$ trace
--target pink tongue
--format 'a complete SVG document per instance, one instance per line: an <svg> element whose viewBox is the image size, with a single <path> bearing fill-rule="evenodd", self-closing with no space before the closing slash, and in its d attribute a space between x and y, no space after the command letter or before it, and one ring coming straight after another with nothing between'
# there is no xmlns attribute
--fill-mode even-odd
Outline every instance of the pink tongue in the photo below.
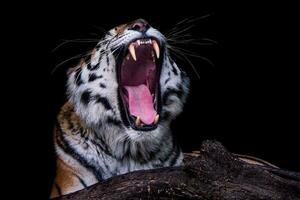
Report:
<svg viewBox="0 0 300 200"><path fill-rule="evenodd" d="M144 124L149 125L153 123L155 119L156 114L157 114L154 108L152 97L150 92L147 86L145 85L141 85L137 86L125 86L126 91L127 90L128 94L128 98L129 110L130 114L136 117L140 117L141 120Z"/></svg>

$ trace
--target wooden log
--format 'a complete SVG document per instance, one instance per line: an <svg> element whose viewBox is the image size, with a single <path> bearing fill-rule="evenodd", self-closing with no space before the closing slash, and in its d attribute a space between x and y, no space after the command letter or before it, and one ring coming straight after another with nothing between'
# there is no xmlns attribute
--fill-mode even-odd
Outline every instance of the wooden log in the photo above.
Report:
<svg viewBox="0 0 300 200"><path fill-rule="evenodd" d="M244 199L293 200L300 199L300 173L288 171L267 165L257 165L248 163L240 159L236 155L229 152L218 142L214 141L204 141L200 151L185 155L185 164L181 167L172 167L141 171L137 171L114 177L85 189L62 197L57 199L68 200L93 200L136 199L196 199L200 200L215 199L234 200Z"/></svg>

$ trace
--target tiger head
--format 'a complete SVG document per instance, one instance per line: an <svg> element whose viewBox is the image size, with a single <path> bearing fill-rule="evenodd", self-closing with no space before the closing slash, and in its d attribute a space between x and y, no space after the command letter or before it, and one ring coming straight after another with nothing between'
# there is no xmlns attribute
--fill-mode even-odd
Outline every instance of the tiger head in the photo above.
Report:
<svg viewBox="0 0 300 200"><path fill-rule="evenodd" d="M162 33L152 27L144 19L139 19L132 22L118 26L110 30L96 46L89 56L76 67L70 70L68 82L68 93L70 102L73 104L76 112L85 124L96 132L105 136L106 140L117 143L118 139L129 140L136 142L143 142L148 145L158 143L169 130L170 122L181 113L189 91L189 79L170 57L167 46L167 40Z"/></svg>

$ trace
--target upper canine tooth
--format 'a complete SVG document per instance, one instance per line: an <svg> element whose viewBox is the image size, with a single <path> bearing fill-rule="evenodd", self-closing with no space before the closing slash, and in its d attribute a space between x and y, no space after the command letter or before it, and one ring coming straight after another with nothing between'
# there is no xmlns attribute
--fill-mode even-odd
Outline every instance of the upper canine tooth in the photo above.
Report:
<svg viewBox="0 0 300 200"><path fill-rule="evenodd" d="M135 61L137 60L135 52L135 49L133 44L130 44L129 49L129 51L132 57Z"/></svg>
<svg viewBox="0 0 300 200"><path fill-rule="evenodd" d="M153 43L153 47L156 54L156 57L159 58L160 56L160 52L159 47L156 41L154 39L152 45Z"/></svg>

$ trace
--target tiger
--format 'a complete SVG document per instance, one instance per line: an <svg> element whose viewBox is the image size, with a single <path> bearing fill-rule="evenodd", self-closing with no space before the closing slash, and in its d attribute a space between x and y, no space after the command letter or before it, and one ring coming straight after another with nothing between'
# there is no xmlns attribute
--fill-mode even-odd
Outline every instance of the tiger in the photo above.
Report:
<svg viewBox="0 0 300 200"><path fill-rule="evenodd" d="M171 131L170 124L182 111L188 97L190 85L190 80L185 71L177 66L170 54L166 37L158 30L154 28L144 19L137 19L133 21L117 26L108 31L97 44L90 54L83 59L74 67L67 70L67 101L60 109L54 129L54 144L56 155L56 172L50 198L54 198L80 190L111 177L139 170L146 170L164 167L179 166L183 164L183 152Z"/></svg>

